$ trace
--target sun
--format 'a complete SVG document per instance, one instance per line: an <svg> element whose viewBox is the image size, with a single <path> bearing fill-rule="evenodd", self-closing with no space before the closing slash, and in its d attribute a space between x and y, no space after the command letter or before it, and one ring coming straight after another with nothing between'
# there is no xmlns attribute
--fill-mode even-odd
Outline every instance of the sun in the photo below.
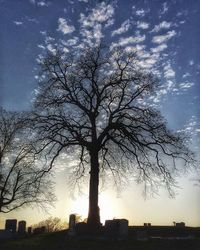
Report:
<svg viewBox="0 0 200 250"><path fill-rule="evenodd" d="M99 200L100 214L101 221L104 225L105 221L105 220L112 219L115 217L116 207L113 202L112 197L106 194L102 194L99 196ZM83 219L87 218L88 214L88 197L82 196L73 201L71 209L72 213L75 213L81 216L81 219Z"/></svg>

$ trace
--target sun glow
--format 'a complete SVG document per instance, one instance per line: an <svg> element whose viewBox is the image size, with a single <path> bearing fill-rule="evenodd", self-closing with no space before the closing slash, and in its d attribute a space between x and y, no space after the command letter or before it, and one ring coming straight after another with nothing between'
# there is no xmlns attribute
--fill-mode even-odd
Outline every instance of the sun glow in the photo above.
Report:
<svg viewBox="0 0 200 250"><path fill-rule="evenodd" d="M113 219L116 215L116 207L113 203L112 199L109 195L105 194L103 194L99 196L99 200L100 214L101 222L103 223L106 221L104 220ZM71 213L75 213L81 216L82 220L83 219L87 218L88 214L88 204L89 202L87 197L80 196L76 201L72 202Z"/></svg>

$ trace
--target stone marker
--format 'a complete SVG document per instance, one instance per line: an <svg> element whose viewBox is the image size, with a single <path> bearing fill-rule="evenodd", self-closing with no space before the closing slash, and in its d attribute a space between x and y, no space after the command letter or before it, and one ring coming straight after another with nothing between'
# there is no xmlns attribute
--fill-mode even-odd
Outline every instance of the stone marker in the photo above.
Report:
<svg viewBox="0 0 200 250"><path fill-rule="evenodd" d="M69 226L68 235L71 236L75 236L76 232L75 230L76 222L76 215L74 214L70 214L69 219Z"/></svg>
<svg viewBox="0 0 200 250"><path fill-rule="evenodd" d="M82 236L83 234L83 236L88 234L89 233L88 226L85 222L78 222L80 223L76 223L75 230L75 231L78 236Z"/></svg>
<svg viewBox="0 0 200 250"><path fill-rule="evenodd" d="M124 219L115 219L113 220L107 220L105 223L105 235L109 237L115 238L122 239L126 238L128 235L128 220Z"/></svg>
<svg viewBox="0 0 200 250"><path fill-rule="evenodd" d="M0 241L3 240L9 239L13 237L11 236L13 236L11 232L6 230L1 230L0 228Z"/></svg>
<svg viewBox="0 0 200 250"><path fill-rule="evenodd" d="M12 233L16 233L17 220L15 219L7 219L5 223L5 230L10 231Z"/></svg>
<svg viewBox="0 0 200 250"><path fill-rule="evenodd" d="M25 234L26 232L26 221L19 221L18 224L18 233L21 234Z"/></svg>
<svg viewBox="0 0 200 250"><path fill-rule="evenodd" d="M29 235L32 234L32 227L28 227L28 233Z"/></svg>

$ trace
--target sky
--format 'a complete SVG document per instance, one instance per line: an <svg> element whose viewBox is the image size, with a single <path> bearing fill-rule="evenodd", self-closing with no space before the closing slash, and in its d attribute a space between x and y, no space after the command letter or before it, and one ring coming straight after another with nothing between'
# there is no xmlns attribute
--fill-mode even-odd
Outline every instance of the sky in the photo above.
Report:
<svg viewBox="0 0 200 250"><path fill-rule="evenodd" d="M153 105L160 110L167 121L170 128L175 131L183 131L190 136L191 149L195 151L198 159L200 140L200 36L200 0L171 0L167 1L157 0L118 0L112 1L78 0L0 0L0 105L9 110L30 110L38 82L39 67L38 63L47 51L54 52L58 46L65 51L77 50L85 44L92 46L101 42L112 48L121 46L124 50L131 51L137 50L141 67L155 74L161 81L156 96L152 96ZM100 195L100 206L102 219L119 218L128 218L131 224L143 224L143 222L151 222L152 224L171 225L173 221L185 221L188 226L200 226L200 187L196 186L194 181L196 173L192 173L178 179L179 186L175 199L170 199L165 191L161 190L158 196L145 199L142 195L142 188L131 182L119 193L112 187L105 187ZM18 212L0 216L0 227L6 218L25 219L30 225L51 215L67 219L70 212L76 212L87 217L87 188L83 190L84 195L72 199L67 186L67 175L65 168L56 170L56 193L59 198L55 208L51 209L48 214L37 209L22 209Z"/></svg>

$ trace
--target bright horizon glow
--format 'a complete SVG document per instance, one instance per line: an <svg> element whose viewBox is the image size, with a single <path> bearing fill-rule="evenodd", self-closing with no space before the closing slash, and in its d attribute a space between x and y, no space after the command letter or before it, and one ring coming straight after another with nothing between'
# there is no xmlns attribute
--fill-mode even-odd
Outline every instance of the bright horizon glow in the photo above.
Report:
<svg viewBox="0 0 200 250"><path fill-rule="evenodd" d="M100 217L101 223L105 224L105 220L112 219L116 216L114 214L115 208L114 204L111 200L108 194L104 194L99 196ZM88 215L88 207L89 201L87 197L82 196L73 201L72 203L71 210L70 208L70 213L74 213L80 215L82 220L84 220Z"/></svg>

